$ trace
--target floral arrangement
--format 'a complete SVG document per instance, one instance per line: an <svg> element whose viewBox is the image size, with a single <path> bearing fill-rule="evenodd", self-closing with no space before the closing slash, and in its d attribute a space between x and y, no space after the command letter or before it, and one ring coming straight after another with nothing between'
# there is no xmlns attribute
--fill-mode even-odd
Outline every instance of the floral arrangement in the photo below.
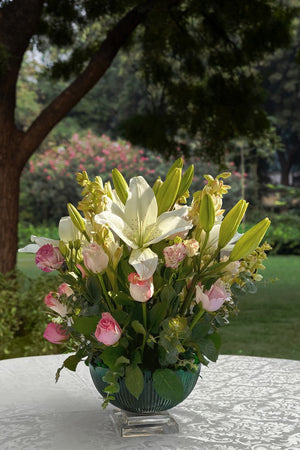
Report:
<svg viewBox="0 0 300 450"><path fill-rule="evenodd" d="M221 343L218 329L227 323L230 316L237 313L237 295L241 292L254 292L256 282L263 278L257 271L264 268L263 262L270 247L267 243L259 246L270 222L267 217L245 233L239 234L238 229L247 208L246 200L241 200L224 216L221 199L231 188L223 182L231 173L222 173L215 178L206 174L204 188L194 193L189 203L189 191L195 170L192 165L183 173L183 162L180 157L169 170L164 181L157 179L152 188L142 176L131 178L128 184L118 169L112 171L113 189L109 181L104 184L98 175L92 182L86 172L78 173L77 180L82 188L82 199L76 207L68 203L69 216L61 219L59 225L59 241L34 238L40 248L36 254L36 265L45 272L57 270L63 279L56 293L50 292L45 298L51 320L44 333L45 339L56 344L68 341L68 346L74 353L66 359L57 373L57 380L63 367L75 371L79 361L108 368L105 378L107 385L104 406L118 393L120 377L124 377L127 388L137 399L143 390L143 369L153 372L154 388L166 398L172 398L181 389L173 369L197 370L198 366L217 360Z"/></svg>

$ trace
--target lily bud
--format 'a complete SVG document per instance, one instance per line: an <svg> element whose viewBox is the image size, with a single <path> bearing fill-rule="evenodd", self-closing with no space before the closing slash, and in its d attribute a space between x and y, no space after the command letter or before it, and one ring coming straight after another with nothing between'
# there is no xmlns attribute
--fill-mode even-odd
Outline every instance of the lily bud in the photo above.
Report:
<svg viewBox="0 0 300 450"><path fill-rule="evenodd" d="M168 211L174 204L178 196L177 195L181 180L181 168L174 168L176 169L172 172L172 176L167 177L161 186L158 192L156 197L158 208L158 216L164 212Z"/></svg>
<svg viewBox="0 0 300 450"><path fill-rule="evenodd" d="M235 261L246 257L254 251L258 247L268 228L271 222L267 217L254 226L244 234L242 236L237 242L234 247L229 257L229 261Z"/></svg>
<svg viewBox="0 0 300 450"><path fill-rule="evenodd" d="M155 181L155 182L152 189L155 195L156 197L159 190L163 183L160 177Z"/></svg>
<svg viewBox="0 0 300 450"><path fill-rule="evenodd" d="M115 169L112 170L112 178L114 186L118 196L122 202L124 204L125 204L128 196L128 184L119 170L115 168Z"/></svg>
<svg viewBox="0 0 300 450"><path fill-rule="evenodd" d="M235 235L248 206L248 203L244 200L240 200L227 214L222 222L220 229L218 247L220 249L224 248Z"/></svg>
<svg viewBox="0 0 300 450"><path fill-rule="evenodd" d="M183 167L183 160L181 157L176 160L175 161L170 168L167 173L166 178L166 179L171 176L176 168L178 168L182 169Z"/></svg>
<svg viewBox="0 0 300 450"><path fill-rule="evenodd" d="M81 233L85 233L86 231L85 223L84 220L81 215L75 207L70 203L68 203L67 206L68 212L73 224Z"/></svg>
<svg viewBox="0 0 300 450"><path fill-rule="evenodd" d="M192 182L194 174L194 165L191 165L186 171L183 176L182 176L180 185L178 190L177 197L178 198L179 198L184 195L186 191L188 191L189 188Z"/></svg>
<svg viewBox="0 0 300 450"><path fill-rule="evenodd" d="M210 232L215 223L215 209L214 205L213 200L210 194L205 194L202 199L200 204L199 219L199 223L201 227L206 233Z"/></svg>
<svg viewBox="0 0 300 450"><path fill-rule="evenodd" d="M62 255L65 257L67 256L69 252L68 248L64 242L60 240L59 243L59 249Z"/></svg>

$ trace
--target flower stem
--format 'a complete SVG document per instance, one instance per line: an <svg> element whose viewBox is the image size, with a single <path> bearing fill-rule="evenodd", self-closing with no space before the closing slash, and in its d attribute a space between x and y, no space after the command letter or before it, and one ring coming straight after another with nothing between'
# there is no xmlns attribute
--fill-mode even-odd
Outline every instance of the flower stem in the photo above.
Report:
<svg viewBox="0 0 300 450"><path fill-rule="evenodd" d="M142 302L143 319L143 323L145 331L145 334L143 336L143 341L141 350L142 354L142 358L143 357L144 349L146 341L146 337L147 323L147 315L146 302L144 302L143 304Z"/></svg>
<svg viewBox="0 0 300 450"><path fill-rule="evenodd" d="M203 315L205 311L203 308L194 316L194 317L189 328L191 329L189 330L192 330L199 320Z"/></svg>
<svg viewBox="0 0 300 450"><path fill-rule="evenodd" d="M98 277L103 293L104 296L107 303L108 307L111 313L114 309L112 305L111 300L106 289L105 284L103 278L104 277L100 274L99 273Z"/></svg>
<svg viewBox="0 0 300 450"><path fill-rule="evenodd" d="M195 290L195 288L199 280L199 275L197 274L195 274L192 280L190 287L182 305L180 311L183 315L185 312L189 307Z"/></svg>

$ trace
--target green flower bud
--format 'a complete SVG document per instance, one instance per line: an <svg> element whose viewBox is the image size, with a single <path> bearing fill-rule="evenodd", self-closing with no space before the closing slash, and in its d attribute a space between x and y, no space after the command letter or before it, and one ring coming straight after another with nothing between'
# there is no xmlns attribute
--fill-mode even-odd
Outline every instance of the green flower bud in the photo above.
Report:
<svg viewBox="0 0 300 450"><path fill-rule="evenodd" d="M166 176L166 180L169 177L171 177L175 169L178 168L182 169L183 167L183 160L182 158L178 158L172 165L168 171L167 175Z"/></svg>
<svg viewBox="0 0 300 450"><path fill-rule="evenodd" d="M160 177L158 177L158 178L155 182L152 189L153 189L153 191L156 197L159 190L163 183Z"/></svg>
<svg viewBox="0 0 300 450"><path fill-rule="evenodd" d="M116 168L112 170L112 178L114 186L118 196L122 202L124 204L125 204L128 196L128 185L122 174L120 173L118 169L117 170Z"/></svg>
<svg viewBox="0 0 300 450"><path fill-rule="evenodd" d="M268 228L271 222L267 217L254 226L244 234L240 238L235 245L229 257L229 261L234 261L245 258L250 254L258 247Z"/></svg>
<svg viewBox="0 0 300 450"><path fill-rule="evenodd" d="M64 242L60 240L59 243L59 249L62 255L65 257L67 256L69 252L68 248Z"/></svg>
<svg viewBox="0 0 300 450"><path fill-rule="evenodd" d="M205 194L201 200L200 206L199 217L199 223L201 227L206 233L210 232L212 228L215 223L215 209L213 200L210 194Z"/></svg>
<svg viewBox="0 0 300 450"><path fill-rule="evenodd" d="M156 197L158 208L158 216L164 212L168 211L174 204L177 198L177 195L180 184L181 178L181 169L176 167L173 172L171 177L167 177L161 186L158 192Z"/></svg>
<svg viewBox="0 0 300 450"><path fill-rule="evenodd" d="M81 215L75 207L75 206L70 203L68 203L67 206L68 212L73 224L81 233L85 234L86 230L85 224L84 220Z"/></svg>
<svg viewBox="0 0 300 450"><path fill-rule="evenodd" d="M220 229L218 247L220 249L224 248L234 236L237 231L238 227L239 226L249 204L244 200L240 200L227 214L222 222Z"/></svg>
<svg viewBox="0 0 300 450"><path fill-rule="evenodd" d="M194 174L194 165L191 165L186 171L182 177L181 180L177 195L177 198L179 198L184 195L189 188L192 182Z"/></svg>

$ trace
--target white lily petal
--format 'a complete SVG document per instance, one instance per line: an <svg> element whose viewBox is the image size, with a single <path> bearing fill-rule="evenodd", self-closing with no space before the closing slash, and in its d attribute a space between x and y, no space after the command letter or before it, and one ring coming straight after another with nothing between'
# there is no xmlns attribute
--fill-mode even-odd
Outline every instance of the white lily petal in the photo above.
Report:
<svg viewBox="0 0 300 450"><path fill-rule="evenodd" d="M143 177L139 176L131 179L129 185L128 198L125 205L125 214L126 220L130 228L134 229L137 236L137 239L141 247L143 243L143 233L149 226L154 225L157 219L157 213L158 211L156 199L153 191L149 185Z"/></svg>
<svg viewBox="0 0 300 450"><path fill-rule="evenodd" d="M149 234L146 244L149 245L159 242L167 237L172 235L178 233L188 230L192 228L192 223L180 217L184 214L178 210L173 211L165 212L158 217L155 227Z"/></svg>
<svg viewBox="0 0 300 450"><path fill-rule="evenodd" d="M36 243L39 247L43 247L42 246L47 244L51 244L55 247L58 247L59 245L59 240L50 239L50 238L41 237L33 235L31 235L31 241Z"/></svg>
<svg viewBox="0 0 300 450"><path fill-rule="evenodd" d="M154 253L151 249L147 248L137 249L132 250L129 260L129 264L133 266L141 279L148 279L152 276L156 269L158 261L158 257L156 253Z"/></svg>
<svg viewBox="0 0 300 450"><path fill-rule="evenodd" d="M74 225L70 217L71 216L65 216L60 219L58 230L60 239L65 242L73 241L81 238L81 234L77 228Z"/></svg>
<svg viewBox="0 0 300 450"><path fill-rule="evenodd" d="M112 199L113 203L117 205L120 209L123 213L125 208L123 203L120 199L115 189L113 190L112 191Z"/></svg>
<svg viewBox="0 0 300 450"><path fill-rule="evenodd" d="M236 232L232 239L229 242L221 251L220 254L221 257L225 256L229 256L234 247L236 243L243 234L244 233L240 233Z"/></svg>
<svg viewBox="0 0 300 450"><path fill-rule="evenodd" d="M123 218L109 211L105 211L101 213L96 215L95 216L95 222L104 225L108 225L110 229L116 233L126 244L133 248L139 248L135 241L135 235L132 229L130 229L126 222L123 219Z"/></svg>
<svg viewBox="0 0 300 450"><path fill-rule="evenodd" d="M22 248L18 249L18 252L23 253L36 253L39 249L40 248L39 245L35 244L29 244Z"/></svg>

